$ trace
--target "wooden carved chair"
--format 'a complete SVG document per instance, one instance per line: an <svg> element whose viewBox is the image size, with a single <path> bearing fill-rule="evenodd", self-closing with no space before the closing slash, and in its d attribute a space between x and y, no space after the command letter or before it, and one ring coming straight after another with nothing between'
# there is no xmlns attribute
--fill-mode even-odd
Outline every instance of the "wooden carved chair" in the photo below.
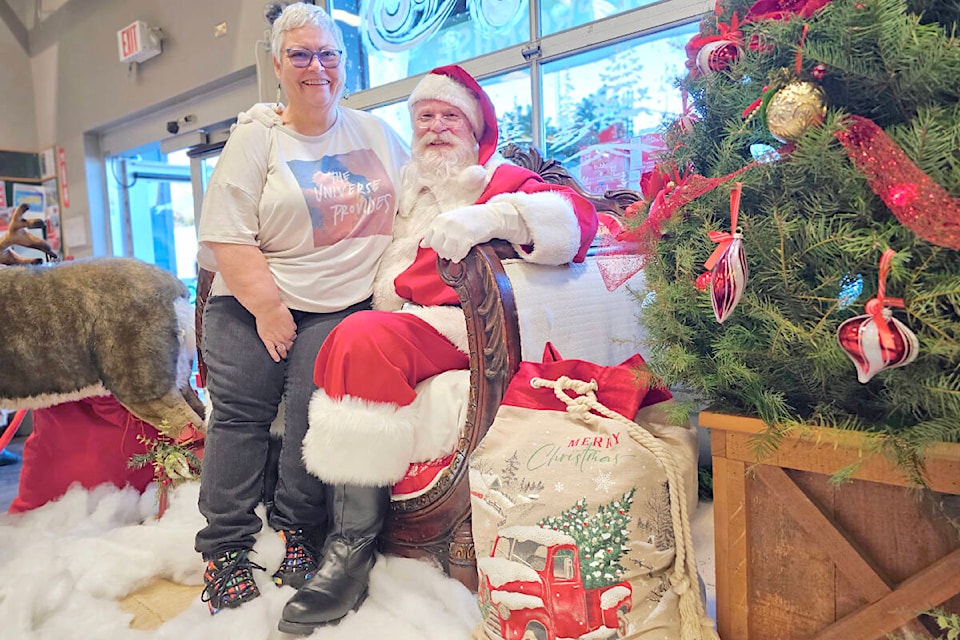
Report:
<svg viewBox="0 0 960 640"><path fill-rule="evenodd" d="M508 243L495 241L474 247L463 261L455 263L440 259L438 266L442 279L457 291L466 318L469 346L469 395L459 438L449 462L426 491L409 498L394 498L381 540L381 550L387 554L435 560L451 576L476 592L478 580L471 528L467 460L492 423L509 382L523 359L540 359L545 338L556 344L564 357L588 359L602 365L618 363L636 351L641 338L635 317L637 305L630 292L638 282L636 278L613 292L606 291L597 270L596 255L591 255L584 264L553 267L530 265L518 259ZM543 159L537 150L510 145L501 151L506 158L541 175L548 182L570 186L593 203L598 211L621 219L627 206L641 198L639 192L628 190L609 191L602 196L585 191L557 161ZM571 344L570 352L564 342L571 328L558 321L558 316L568 316L569 305L580 305L586 308L591 325L607 324L600 332L608 338ZM202 313L212 278L210 272L200 272L196 307L198 345L202 332ZM552 313L543 300L528 300L542 290L565 311L543 320ZM519 297L518 284L522 281L530 292ZM201 359L199 366L202 381L206 370ZM620 347L611 346L616 338L622 339Z"/></svg>
<svg viewBox="0 0 960 640"><path fill-rule="evenodd" d="M594 278L583 278L583 270L574 265L557 268L526 264L519 260L509 245L501 241L494 241L473 248L463 262L453 263L441 259L438 265L442 279L457 291L466 318L469 343L469 397L466 419L452 461L436 484L427 493L408 500L395 500L380 543L384 552L409 557L429 557L438 561L451 576L476 592L478 579L471 527L468 476L468 458L491 425L508 384L523 358L539 358L543 348L542 340L524 349L522 345L521 319L545 310L519 307L514 288L517 280L530 280L529 272L548 271L553 282L567 280L567 299L562 304L580 304L584 301L574 302L587 288L603 287L596 272L595 255L588 258L585 269L592 269ZM538 173L548 182L570 186L592 202L599 211L621 219L627 206L641 198L639 192L628 190L609 191L602 196L586 192L557 161L545 160L536 149L524 149L510 144L501 153L511 161ZM593 291L593 297L607 306L607 321L620 321L611 337L628 339L619 353L635 352L640 337L635 319L636 304L626 286L612 293ZM607 345L598 344L587 354L560 353L565 357L587 357L600 364L616 364L602 361L613 358ZM547 332L552 343L563 342L563 335ZM537 326L536 319L526 318L530 326ZM598 315L599 309L593 308L591 317ZM535 287L538 274L534 272L532 279Z"/></svg>

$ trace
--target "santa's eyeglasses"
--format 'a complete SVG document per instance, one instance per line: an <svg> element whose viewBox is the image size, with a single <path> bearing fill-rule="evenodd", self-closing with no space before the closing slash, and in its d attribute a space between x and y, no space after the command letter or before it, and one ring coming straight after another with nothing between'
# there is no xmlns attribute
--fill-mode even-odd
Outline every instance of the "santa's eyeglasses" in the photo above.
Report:
<svg viewBox="0 0 960 640"><path fill-rule="evenodd" d="M314 51L298 48L285 49L286 56L294 67L299 68L304 68L309 67L315 57L323 68L331 69L339 66L341 61L342 51L335 49L326 49Z"/></svg>
<svg viewBox="0 0 960 640"><path fill-rule="evenodd" d="M428 129L432 127L435 121L439 120L443 124L444 128L451 129L456 129L464 125L467 120L462 116L455 113L434 114L432 113L424 113L416 116L415 121L416 128L424 129Z"/></svg>

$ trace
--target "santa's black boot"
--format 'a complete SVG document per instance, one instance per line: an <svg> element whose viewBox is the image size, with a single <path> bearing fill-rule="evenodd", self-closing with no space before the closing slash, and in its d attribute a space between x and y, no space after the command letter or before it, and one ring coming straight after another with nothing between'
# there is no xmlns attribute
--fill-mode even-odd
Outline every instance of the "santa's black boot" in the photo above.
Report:
<svg viewBox="0 0 960 640"><path fill-rule="evenodd" d="M327 485L325 489L330 528L321 554L322 559L315 573L285 605L278 627L280 631L293 634L308 635L318 626L339 622L347 613L358 608L366 597L369 583L369 574L375 562L376 539L381 530L390 502L390 487L368 487L352 485Z"/></svg>

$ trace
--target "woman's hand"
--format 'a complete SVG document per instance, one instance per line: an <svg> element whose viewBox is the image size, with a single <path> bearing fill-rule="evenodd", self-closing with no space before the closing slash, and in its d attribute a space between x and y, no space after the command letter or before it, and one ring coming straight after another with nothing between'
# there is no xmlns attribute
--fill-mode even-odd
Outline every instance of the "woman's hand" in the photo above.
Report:
<svg viewBox="0 0 960 640"><path fill-rule="evenodd" d="M291 313L287 307L281 303L257 316L256 319L257 331L260 338L272 359L278 363L287 356L296 338L296 326Z"/></svg>
<svg viewBox="0 0 960 640"><path fill-rule="evenodd" d="M263 255L257 246L207 242L206 244L213 252L220 275L237 300L255 317L258 335L273 360L279 362L286 357L296 337L296 326L289 308L282 302L276 283Z"/></svg>

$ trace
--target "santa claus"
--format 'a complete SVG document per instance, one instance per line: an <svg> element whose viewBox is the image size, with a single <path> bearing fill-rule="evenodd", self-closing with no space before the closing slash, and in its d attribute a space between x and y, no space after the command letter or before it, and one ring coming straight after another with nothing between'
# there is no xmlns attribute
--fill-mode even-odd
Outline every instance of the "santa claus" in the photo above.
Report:
<svg viewBox="0 0 960 640"><path fill-rule="evenodd" d="M447 453L430 444L449 440L423 431L434 427L418 421L415 384L436 374L469 366L465 319L455 291L438 278L437 257L460 262L472 246L496 238L509 241L525 261L551 265L583 261L598 226L594 207L571 189L545 183L537 174L507 162L496 150L498 133L494 106L474 78L457 65L435 68L419 83L408 100L414 131L410 163L403 174L399 215L395 223L392 244L384 254L374 288L374 311L359 312L345 318L325 341L316 359L314 380L318 386L310 405L310 426L302 447L307 469L326 483L330 528L317 572L284 607L280 630L308 634L317 626L339 620L363 601L374 560L375 540L389 507L390 486L402 478L411 462L433 459Z"/></svg>

